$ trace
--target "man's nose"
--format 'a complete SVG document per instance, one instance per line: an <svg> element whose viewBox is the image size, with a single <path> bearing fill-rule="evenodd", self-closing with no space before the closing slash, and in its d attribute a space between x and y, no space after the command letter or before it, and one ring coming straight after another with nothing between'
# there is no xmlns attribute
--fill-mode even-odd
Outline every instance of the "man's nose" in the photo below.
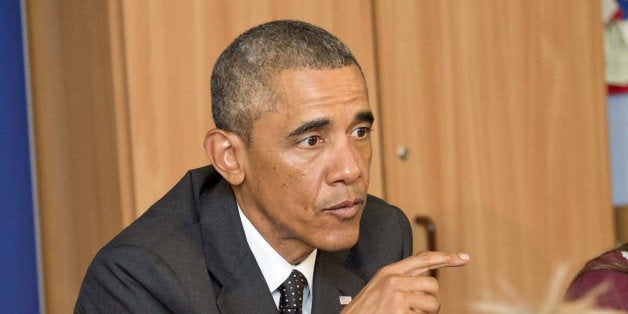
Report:
<svg viewBox="0 0 628 314"><path fill-rule="evenodd" d="M363 157L360 155L360 151L350 145L349 141L345 141L332 153L331 164L329 168L328 179L329 184L339 183L349 184L355 181L363 175L364 175L361 161Z"/></svg>

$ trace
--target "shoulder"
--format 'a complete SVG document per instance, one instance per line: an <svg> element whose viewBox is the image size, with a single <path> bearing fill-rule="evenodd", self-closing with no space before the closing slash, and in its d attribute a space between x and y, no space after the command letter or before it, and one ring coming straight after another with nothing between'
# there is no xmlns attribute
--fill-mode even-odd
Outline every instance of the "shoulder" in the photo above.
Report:
<svg viewBox="0 0 628 314"><path fill-rule="evenodd" d="M599 293L596 298L596 304L601 307L628 310L628 261L617 251L610 251L588 262L586 266L574 280L567 292L566 300L576 300L587 296L591 293Z"/></svg>
<svg viewBox="0 0 628 314"><path fill-rule="evenodd" d="M397 241L408 237L411 238L410 224L407 217L403 211L397 207L389 204L382 200L374 196L369 195L367 201L361 221L361 232L360 237L367 237L376 236L383 240ZM384 230L387 234L381 234Z"/></svg>
<svg viewBox="0 0 628 314"><path fill-rule="evenodd" d="M606 282L617 288L622 287L628 289L628 274L616 270L606 269L598 269L584 274L580 277L574 282L574 286L578 288L583 288L587 290L600 284Z"/></svg>
<svg viewBox="0 0 628 314"><path fill-rule="evenodd" d="M188 171L184 177L168 192L142 215L122 231L100 250L95 259L101 258L105 261L110 260L121 260L131 251L137 251L137 254L146 254L151 253L167 262L172 260L179 263L188 258L194 259L202 258L202 246L200 220L200 203L199 199L201 191L211 189L221 178L212 167L205 167Z"/></svg>
<svg viewBox="0 0 628 314"><path fill-rule="evenodd" d="M376 197L369 195L361 220L359 238L357 243L350 251L347 259L346 266L355 271L363 278L368 281L381 267L400 260L410 255L412 251L412 236L409 222L406 216L398 207L391 205Z"/></svg>
<svg viewBox="0 0 628 314"><path fill-rule="evenodd" d="M179 304L164 302L171 296L175 296L172 300L178 303L185 294L182 286L178 284L178 280L175 273L170 270L167 265L159 255L145 248L131 245L109 245L100 250L90 265L81 286L75 308L75 312L98 312L102 311L121 312L133 309L149 310L156 313L172 311L176 308L185 308Z"/></svg>
<svg viewBox="0 0 628 314"><path fill-rule="evenodd" d="M596 304L601 307L628 310L628 274L615 270L601 269L589 272L581 276L574 281L568 292L568 298L572 300L585 297L590 293L600 292L596 299Z"/></svg>
<svg viewBox="0 0 628 314"><path fill-rule="evenodd" d="M179 238L183 235L197 235L194 231L198 228L199 220L199 195L203 189L209 189L221 179L213 167L209 166L188 171L176 185L132 223L118 234L107 246L127 245L150 248L158 246L165 241Z"/></svg>
<svg viewBox="0 0 628 314"><path fill-rule="evenodd" d="M393 205L389 204L383 200L377 197L372 195L368 195L363 219L365 218L370 220L383 218L388 219L394 219L408 222L407 221L407 218L403 211L397 207Z"/></svg>
<svg viewBox="0 0 628 314"><path fill-rule="evenodd" d="M188 296L196 294L200 291L209 292L210 283L203 255L202 243L198 211L198 194L212 174L210 169L202 168L190 171L161 199L152 206L141 216L107 244L98 252L90 265L84 278L76 305L77 309L130 308L152 309L156 312L161 312L166 305L169 310L189 310Z"/></svg>

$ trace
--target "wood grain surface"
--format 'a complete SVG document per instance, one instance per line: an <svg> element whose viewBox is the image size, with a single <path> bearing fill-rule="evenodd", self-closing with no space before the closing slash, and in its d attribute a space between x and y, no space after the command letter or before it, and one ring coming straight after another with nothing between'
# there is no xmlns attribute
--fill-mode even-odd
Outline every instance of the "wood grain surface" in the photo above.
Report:
<svg viewBox="0 0 628 314"><path fill-rule="evenodd" d="M521 302L539 303L547 292L551 276L561 263L570 264L573 273L588 259L612 247L613 235L602 53L599 5L595 2L500 1L383 1L375 1L377 48L382 115L384 164L387 200L403 208L410 217L425 213L434 218L438 231L438 246L440 250L470 252L471 263L462 269L449 269L441 271L442 313L468 313L471 302L480 300L488 294L509 302L503 283L512 286ZM402 145L409 149L408 159L400 160L395 153Z"/></svg>

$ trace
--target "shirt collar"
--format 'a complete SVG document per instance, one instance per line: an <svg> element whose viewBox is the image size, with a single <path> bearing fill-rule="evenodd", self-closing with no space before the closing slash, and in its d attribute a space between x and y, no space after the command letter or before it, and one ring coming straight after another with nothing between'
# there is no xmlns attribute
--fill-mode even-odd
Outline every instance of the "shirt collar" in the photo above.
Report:
<svg viewBox="0 0 628 314"><path fill-rule="evenodd" d="M312 291L313 283L313 275L317 251L316 249L303 261L297 265L293 265L286 261L280 254L275 251L252 224L243 212L238 204L239 213L247 242L258 264L271 293L277 289L288 277L293 269L299 270L305 277L307 281L309 291Z"/></svg>

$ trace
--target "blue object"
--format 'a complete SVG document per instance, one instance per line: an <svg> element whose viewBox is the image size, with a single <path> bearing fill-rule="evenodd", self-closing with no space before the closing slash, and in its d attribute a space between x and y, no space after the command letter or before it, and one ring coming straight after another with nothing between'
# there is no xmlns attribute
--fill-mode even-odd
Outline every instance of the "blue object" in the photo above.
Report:
<svg viewBox="0 0 628 314"><path fill-rule="evenodd" d="M612 181L613 201L614 205L628 205L628 111L628 94L608 95L608 120L610 140L610 149Z"/></svg>
<svg viewBox="0 0 628 314"><path fill-rule="evenodd" d="M28 106L26 92L20 0L2 0L0 6L0 167L0 313L39 313L36 238L33 204L29 141Z"/></svg>
<svg viewBox="0 0 628 314"><path fill-rule="evenodd" d="M628 0L617 0L618 5L620 6L623 14L623 18L626 19L628 18Z"/></svg>

